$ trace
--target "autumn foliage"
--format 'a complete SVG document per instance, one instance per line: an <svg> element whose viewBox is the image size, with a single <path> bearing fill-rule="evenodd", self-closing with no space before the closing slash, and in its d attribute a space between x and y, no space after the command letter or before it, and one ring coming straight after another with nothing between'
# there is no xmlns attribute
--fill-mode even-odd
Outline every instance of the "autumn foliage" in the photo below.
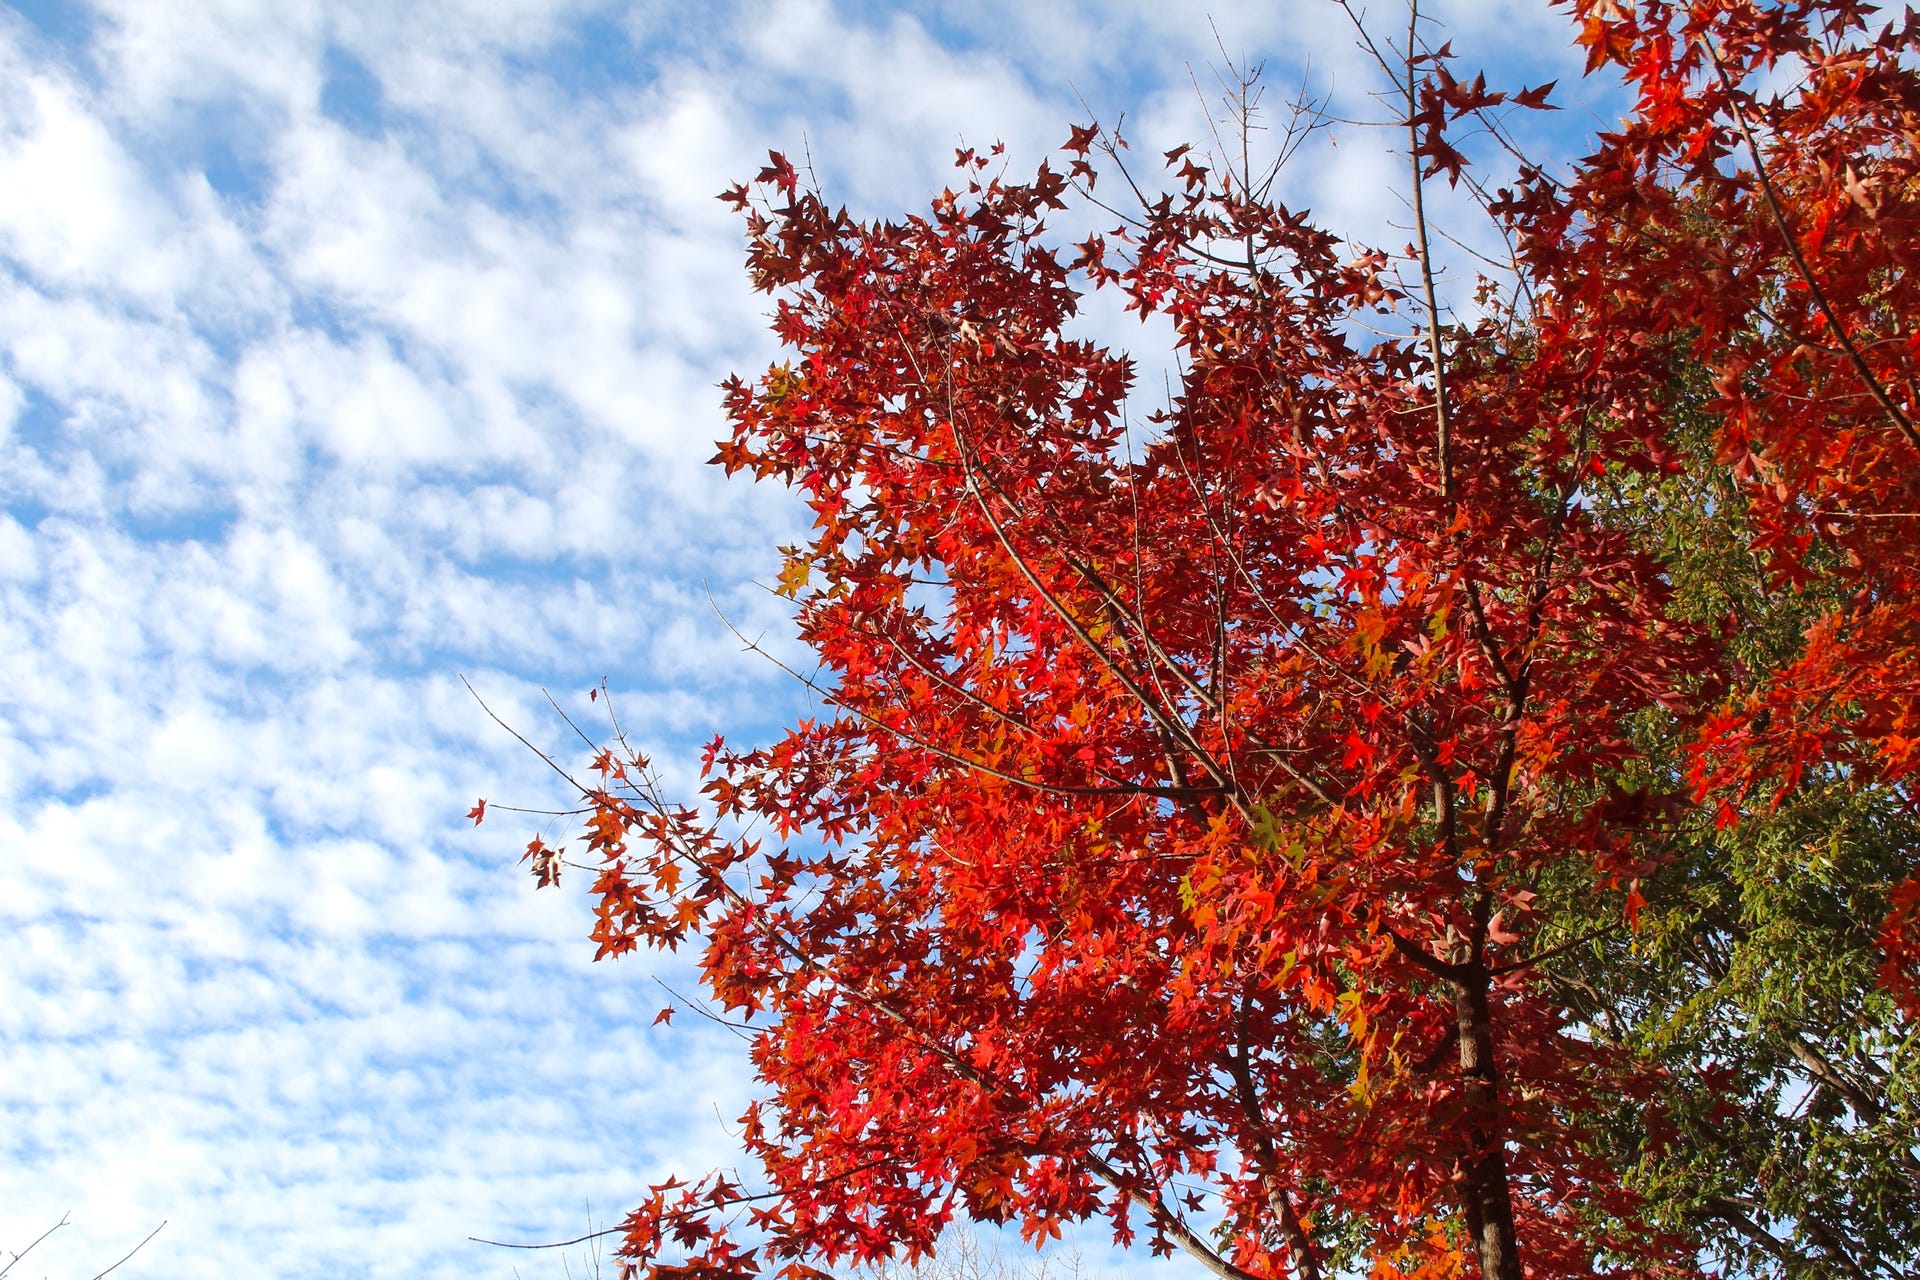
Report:
<svg viewBox="0 0 1920 1280"><path fill-rule="evenodd" d="M1586 6L1589 55L1620 62L1641 92L1640 112L1583 171L1577 206L1588 234L1538 260L1577 263L1589 273L1577 292L1564 265L1562 289L1599 316L1646 334L1681 334L1713 385L1719 457L1740 479L1766 575L1780 590L1803 588L1825 576L1839 587L1836 598L1811 621L1803 649L1706 725L1694 780L1732 807L1758 787L1790 788L1807 771L1838 767L1904 784L1920 766L1920 548L1919 330L1920 279L1920 94L1911 65L1920 25L1912 9L1890 23L1862 3ZM1919 1014L1920 939L1913 905L1920 882L1908 881L1886 931L1887 979ZM1785 74L1797 80L1794 93L1760 93L1750 86Z"/></svg>
<svg viewBox="0 0 1920 1280"><path fill-rule="evenodd" d="M1112 189L1126 155L1089 126L1025 183L971 152L928 214L874 225L834 210L783 158L731 193L790 360L727 388L723 468L795 487L816 523L780 568L827 712L762 749L711 744L700 803L664 795L644 757L616 740L586 791L601 954L694 946L714 1005L751 1025L759 1100L741 1138L753 1171L658 1186L625 1224L629 1265L651 1276L716 1277L927 1253L953 1219L1015 1224L1034 1240L1097 1217L1121 1240L1186 1252L1219 1277L1696 1275L1713 1248L1699 1232L1746 1209L1656 1202L1675 1070L1582 1003L1679 885L1809 787L1869 788L1906 822L1919 753L1920 281L1920 89L1913 18L1888 26L1858 3L1573 4L1592 67L1617 66L1639 92L1636 112L1565 179L1529 165L1483 202L1515 251L1466 321L1437 305L1419 185L1475 181L1457 136L1551 104L1545 87L1498 92L1457 75L1449 51L1365 36L1402 96L1416 241L1399 254L1354 246L1275 201L1258 176L1183 148L1166 156L1166 191L1117 208L1115 229L1062 245L1048 223ZM1094 289L1172 322L1181 382L1160 411L1139 417L1128 357L1073 336L1078 305ZM1689 588L1696 543L1668 536L1684 516L1710 522L1779 624L1773 649ZM1914 1001L1920 889L1899 842L1905 882L1869 891L1885 987ZM1606 1125L1629 1115L1638 1173Z"/></svg>

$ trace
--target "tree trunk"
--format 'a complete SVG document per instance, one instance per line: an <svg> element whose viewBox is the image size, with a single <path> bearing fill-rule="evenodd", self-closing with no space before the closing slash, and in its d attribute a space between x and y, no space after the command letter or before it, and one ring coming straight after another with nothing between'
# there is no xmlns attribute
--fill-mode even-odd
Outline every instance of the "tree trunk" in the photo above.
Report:
<svg viewBox="0 0 1920 1280"><path fill-rule="evenodd" d="M1464 1218L1479 1261L1482 1280L1524 1280L1518 1249L1505 1156L1505 1119L1499 1097L1489 996L1490 977L1484 963L1475 963L1455 983L1460 1070L1464 1082L1465 1122L1470 1149L1463 1163L1460 1193Z"/></svg>

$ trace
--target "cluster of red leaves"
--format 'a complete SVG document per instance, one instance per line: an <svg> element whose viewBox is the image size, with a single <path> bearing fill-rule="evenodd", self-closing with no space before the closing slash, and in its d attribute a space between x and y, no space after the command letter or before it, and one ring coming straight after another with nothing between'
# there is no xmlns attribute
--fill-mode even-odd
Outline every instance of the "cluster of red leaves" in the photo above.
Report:
<svg viewBox="0 0 1920 1280"><path fill-rule="evenodd" d="M749 1019L763 1099L744 1118L743 1143L768 1189L751 1194L725 1178L661 1186L626 1222L630 1267L696 1278L926 1252L956 1214L1049 1238L1066 1222L1104 1215L1118 1239L1190 1252L1221 1277L1319 1276L1338 1241L1386 1276L1520 1275L1691 1274L1683 1242L1600 1232L1595 1215L1631 1222L1634 1200L1580 1126L1583 1109L1638 1088L1634 1064L1569 1032L1555 1000L1532 980L1538 876L1570 860L1627 889L1683 799L1597 789L1630 760L1634 716L1700 725L1696 783L1730 804L1815 766L1904 776L1916 762L1914 334L1908 333L1920 95L1906 66L1917 28L1869 32L1857 3L1577 3L1592 58L1623 64L1643 94L1637 114L1567 186L1530 171L1499 200L1536 300L1527 316L1361 343L1359 322L1417 309L1386 254L1364 253L1176 151L1173 192L1063 262L1046 232L1099 135L1076 128L1066 169L1008 184L971 153L928 215L876 226L829 208L781 157L729 197L747 218L752 279L773 296L790 361L725 389L734 430L715 461L799 489L817 525L780 571L832 713L759 751L708 749L702 809L663 798L639 755L610 751L589 794L600 955L694 943L714 1002ZM1663 568L1580 498L1600 469L1656 476L1669 469L1670 334L1716 377L1724 459L1749 483L1759 546L1783 585L1803 580L1816 541L1851 565L1853 589L1783 673L1728 671L1718 639L1675 618ZM1126 431L1127 359L1067 334L1084 286L1110 288L1175 325L1183 384L1142 441ZM1457 178L1447 124L1509 101L1426 56L1409 103L1416 166ZM1887 933L1892 978L1910 977L1920 890L1908 884ZM1807 69L1809 88L1780 100L1751 89L1786 61Z"/></svg>
<svg viewBox="0 0 1920 1280"><path fill-rule="evenodd" d="M1583 219L1583 232L1550 249L1557 268L1570 261L1589 271L1583 291L1564 268L1565 293L1599 324L1690 338L1692 357L1714 375L1723 459L1748 481L1749 516L1774 583L1789 590L1814 577L1813 557L1837 558L1848 596L1814 624L1796 662L1742 682L1752 692L1708 725L1696 762L1696 782L1723 801L1727 820L1756 786L1785 791L1807 770L1846 768L1859 777L1901 781L1920 764L1920 435L1920 275L1920 75L1920 14L1889 21L1861 0L1800 0L1763 6L1727 1L1625 5L1599 0L1577 5L1591 59L1619 63L1641 94L1636 115L1604 144L1565 203ZM1888 985L1912 992L1920 938L1910 907L1891 916L1885 932ZM1901 900L1920 894L1920 881L1908 881Z"/></svg>

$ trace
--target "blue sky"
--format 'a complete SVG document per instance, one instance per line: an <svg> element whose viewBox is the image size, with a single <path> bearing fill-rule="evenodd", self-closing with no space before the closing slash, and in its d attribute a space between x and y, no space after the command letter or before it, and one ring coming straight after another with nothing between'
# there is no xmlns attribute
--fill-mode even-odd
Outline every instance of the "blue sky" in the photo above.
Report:
<svg viewBox="0 0 1920 1280"><path fill-rule="evenodd" d="M537 806L561 800L535 760L484 717L458 676L537 741L569 750L540 689L576 711L604 675L639 737L679 780L713 729L763 736L805 704L784 677L739 652L707 594L745 630L782 635L780 603L760 588L801 518L783 493L724 481L702 463L724 431L714 384L775 356L742 273L738 223L711 197L777 149L809 150L830 196L867 215L916 211L948 177L954 146L1006 141L1017 173L1064 139L1084 100L1150 152L1199 135L1216 47L1268 61L1281 97L1306 67L1348 115L1378 86L1338 9L1322 0L1192 6L1145 1L613 4L576 0L425 0L407 5L303 0L0 1L0 1147L0 1251L72 1217L15 1275L92 1275L164 1219L168 1226L122 1276L560 1276L561 1257L489 1251L466 1238L555 1239L617 1217L651 1179L721 1163L747 1088L736 1042L690 1018L648 1029L684 965L591 965L583 884L537 895L515 861L535 821L498 813L476 831L462 816L476 797ZM1397 245L1401 164L1382 135L1348 129L1302 157L1285 178L1291 198L1359 238ZM1439 5L1463 60L1526 80L1578 78L1565 23L1534 0ZM1155 334L1096 306L1089 329L1154 361ZM1484 235L1466 210L1441 202L1470 242ZM1574 108L1550 124L1573 133L1598 119Z"/></svg>

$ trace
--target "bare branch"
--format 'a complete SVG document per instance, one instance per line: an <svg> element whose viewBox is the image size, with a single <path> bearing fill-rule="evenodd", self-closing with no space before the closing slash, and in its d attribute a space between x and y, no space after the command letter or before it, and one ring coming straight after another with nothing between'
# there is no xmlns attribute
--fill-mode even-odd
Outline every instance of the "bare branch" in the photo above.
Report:
<svg viewBox="0 0 1920 1280"><path fill-rule="evenodd" d="M65 1213L61 1219L28 1244L26 1248L13 1255L11 1259L0 1269L0 1277L4 1277L16 1264L42 1242L56 1231L70 1224L70 1213Z"/></svg>
<svg viewBox="0 0 1920 1280"><path fill-rule="evenodd" d="M92 1280L100 1280L136 1255L149 1242L166 1226L168 1221L164 1220L123 1257L93 1277Z"/></svg>

